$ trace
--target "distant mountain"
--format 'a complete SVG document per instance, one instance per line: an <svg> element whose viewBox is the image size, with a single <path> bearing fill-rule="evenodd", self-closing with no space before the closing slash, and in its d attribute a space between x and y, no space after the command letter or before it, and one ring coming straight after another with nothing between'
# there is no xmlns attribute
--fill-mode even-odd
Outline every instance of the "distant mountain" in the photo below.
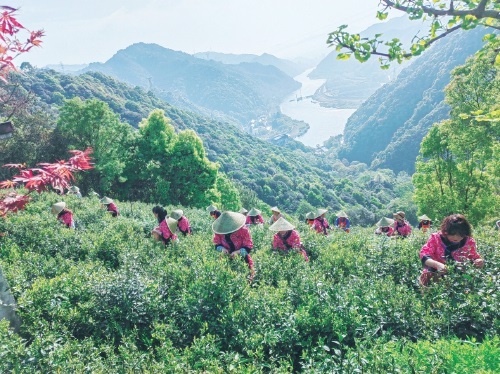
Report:
<svg viewBox="0 0 500 374"><path fill-rule="evenodd" d="M206 60L212 60L227 64L232 64L236 65L242 63L257 63L263 65L269 65L274 66L285 73L290 77L294 77L306 70L306 66L302 66L298 63L276 57L270 54L255 55L251 54L228 54L216 52L199 52L201 53L196 53L192 56Z"/></svg>
<svg viewBox="0 0 500 374"><path fill-rule="evenodd" d="M411 65L402 71L397 79L386 84L361 105L348 120L345 127L343 144L338 157L352 161L356 160L372 166L413 173L415 160L418 154L421 141L433 124L448 117L449 109L444 100L444 89L449 82L452 69L465 63L466 59L480 49L483 45L482 36L486 33L484 29L476 29L454 34L440 40Z"/></svg>
<svg viewBox="0 0 500 374"><path fill-rule="evenodd" d="M61 63L62 64L53 64L45 66L43 69L50 69L63 73L69 74L73 74L81 70L86 68L89 64L75 64L69 65Z"/></svg>
<svg viewBox="0 0 500 374"><path fill-rule="evenodd" d="M228 65L215 61L207 61L182 52L172 50L153 44L137 43L117 52L111 59L104 63L92 63L81 72L98 71L117 78L122 81L153 91L161 98L175 106L215 118L223 119L235 123L244 124L262 115L274 111L284 98L300 87L299 83L274 66L255 63L247 63L236 65Z"/></svg>
<svg viewBox="0 0 500 374"><path fill-rule="evenodd" d="M314 94L314 99L320 102L324 106L340 108L356 108L372 94L384 84L394 80L403 68L411 64L407 61L400 65L394 64L390 70L382 70L376 56L372 57L369 61L361 63L352 56L349 60L336 60L339 52L331 51L308 76L312 79L326 79L325 84ZM386 22L373 25L359 34L363 37L372 37L376 34L383 34L382 38L390 39L397 38L405 44L410 43L413 37L425 26L417 21L410 22L406 17L397 17Z"/></svg>

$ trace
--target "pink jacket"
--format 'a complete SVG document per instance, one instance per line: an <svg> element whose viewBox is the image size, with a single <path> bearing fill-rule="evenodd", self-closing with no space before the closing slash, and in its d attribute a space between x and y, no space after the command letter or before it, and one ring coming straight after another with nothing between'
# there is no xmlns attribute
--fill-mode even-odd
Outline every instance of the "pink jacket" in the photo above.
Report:
<svg viewBox="0 0 500 374"><path fill-rule="evenodd" d="M318 233L321 233L327 235L327 233L326 229L328 229L331 227L330 226L326 218L320 219L319 217L315 219L311 227Z"/></svg>
<svg viewBox="0 0 500 374"><path fill-rule="evenodd" d="M277 249L286 250L290 248L298 248L300 249L302 245L299 234L296 230L291 230L291 233L285 241L289 247L289 248L286 247L282 238L279 233L275 233L273 240L273 249Z"/></svg>
<svg viewBox="0 0 500 374"><path fill-rule="evenodd" d="M253 244L249 229L245 226L244 226L234 232L229 234L227 234L234 245L234 249L232 252L239 250L244 247L249 250L253 248ZM227 249L231 251L231 247L226 240L225 234L214 234L213 243L217 246L222 246Z"/></svg>
<svg viewBox="0 0 500 374"><path fill-rule="evenodd" d="M177 240L177 235L171 232L165 220L162 220L158 227L156 228L159 229L161 231L162 235L165 240L171 239L173 241Z"/></svg>
<svg viewBox="0 0 500 374"><path fill-rule="evenodd" d="M117 207L115 203L109 203L107 206L107 211L113 213L113 216L118 216L119 214L118 208Z"/></svg>
<svg viewBox="0 0 500 374"><path fill-rule="evenodd" d="M379 227L375 230L375 234L382 235L380 234L385 234L388 236L392 236L394 232L394 230L392 227L388 226L384 227Z"/></svg>
<svg viewBox="0 0 500 374"><path fill-rule="evenodd" d="M263 217L260 215L256 215L258 216L247 216L246 219L246 223L247 225L252 224L263 224L264 222ZM254 220L252 223L252 218L254 218Z"/></svg>
<svg viewBox="0 0 500 374"><path fill-rule="evenodd" d="M191 229L188 218L184 216L182 216L178 221L178 228L184 235L191 234Z"/></svg>
<svg viewBox="0 0 500 374"><path fill-rule="evenodd" d="M411 228L410 224L406 221L404 221L404 224L399 224L399 226L397 221L394 221L394 234L396 235L398 234L404 237L405 237L411 234Z"/></svg>
<svg viewBox="0 0 500 374"><path fill-rule="evenodd" d="M446 263L445 252L446 245L441 238L441 232L437 232L430 235L430 236L426 244L421 248L420 257L423 263L429 258L444 264ZM464 246L456 250L451 252L451 257L458 262L463 262L467 260L473 261L481 258L476 249L476 244L473 238L468 237Z"/></svg>
<svg viewBox="0 0 500 374"><path fill-rule="evenodd" d="M66 210L66 211L61 212L58 216L58 220L59 220L68 227L71 228L75 228L74 219L73 221L73 216L72 212Z"/></svg>

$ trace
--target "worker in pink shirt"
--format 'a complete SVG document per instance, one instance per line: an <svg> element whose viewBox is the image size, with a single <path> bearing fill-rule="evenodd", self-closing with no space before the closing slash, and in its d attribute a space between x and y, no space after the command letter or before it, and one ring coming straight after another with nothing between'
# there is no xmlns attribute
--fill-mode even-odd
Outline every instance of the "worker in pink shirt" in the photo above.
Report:
<svg viewBox="0 0 500 374"><path fill-rule="evenodd" d="M325 209L317 209L316 213L314 215L314 221L311 227L316 231L316 233L320 234L329 235L328 234L327 230L331 228L326 218L326 214L327 210Z"/></svg>
<svg viewBox="0 0 500 374"><path fill-rule="evenodd" d="M105 196L101 200L100 198L100 203L105 207L107 211L111 213L112 217L117 217L119 214L118 208L117 207L113 200L110 198Z"/></svg>
<svg viewBox="0 0 500 374"><path fill-rule="evenodd" d="M302 245L300 237L294 226L284 218L282 217L269 227L269 230L275 232L273 239L273 250L278 250L284 253L288 253L291 251L295 251L299 253L304 257L305 261L309 261L309 259L303 245Z"/></svg>
<svg viewBox="0 0 500 374"><path fill-rule="evenodd" d="M246 218L246 222L245 220L246 225L252 225L263 224L264 222L263 218L261 214L261 211L255 208L253 208L247 213Z"/></svg>
<svg viewBox="0 0 500 374"><path fill-rule="evenodd" d="M157 219L159 224L156 228L152 230L152 236L158 241L162 241L166 246L172 242L178 242L178 238L175 232L177 228L177 222L174 218L167 217L167 211L160 206L155 206L153 209L153 213Z"/></svg>
<svg viewBox="0 0 500 374"><path fill-rule="evenodd" d="M190 226L189 221L184 215L182 210L178 209L180 210L176 210L172 211L171 216L174 219L178 222L177 227L180 232L185 236L192 234L192 231Z"/></svg>
<svg viewBox="0 0 500 374"><path fill-rule="evenodd" d="M75 225L73 217L73 212L70 210L66 208L66 203L64 202L59 202L52 205L51 211L53 214L57 214L57 219L67 227L70 228L75 229Z"/></svg>
<svg viewBox="0 0 500 374"><path fill-rule="evenodd" d="M411 225L405 219L405 212L401 211L396 212L398 213L393 213L394 223L393 229L394 228L393 236L398 236L402 238L404 238L408 237L411 233L412 229L411 230Z"/></svg>

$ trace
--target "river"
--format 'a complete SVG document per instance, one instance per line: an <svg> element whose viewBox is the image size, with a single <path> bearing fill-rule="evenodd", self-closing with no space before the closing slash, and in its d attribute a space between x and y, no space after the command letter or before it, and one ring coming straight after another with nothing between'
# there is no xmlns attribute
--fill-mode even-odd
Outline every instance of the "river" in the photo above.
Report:
<svg viewBox="0 0 500 374"><path fill-rule="evenodd" d="M322 144L330 137L343 133L344 128L348 118L356 109L342 109L321 107L318 103L312 100L310 96L326 81L322 79L312 80L306 76L314 69L309 69L294 78L297 81L302 84L302 87L284 100L280 107L282 113L294 119L304 121L310 125L310 129L302 136L295 139L307 146L315 147ZM295 99L302 97L302 100Z"/></svg>

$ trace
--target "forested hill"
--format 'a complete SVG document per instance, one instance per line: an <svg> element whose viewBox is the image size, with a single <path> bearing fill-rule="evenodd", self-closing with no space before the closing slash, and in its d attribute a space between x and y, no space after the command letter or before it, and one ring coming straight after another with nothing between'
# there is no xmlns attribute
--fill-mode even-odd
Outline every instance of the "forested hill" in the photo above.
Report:
<svg viewBox="0 0 500 374"><path fill-rule="evenodd" d="M105 102L124 120L134 126L152 110L156 108L163 109L177 129L193 129L203 140L209 159L220 163L223 171L269 205L279 205L285 212L303 212L315 207L328 207L333 210L342 208L348 209L352 217L360 224L373 224L378 217L404 207L410 216L416 210L408 205L410 199L402 198L405 193L411 193L411 183L408 176L402 175L397 178L390 170L368 171L366 165L355 163L349 165L331 157L301 150L278 147L253 137L234 126L177 109L138 87L131 87L101 73L88 73L77 76L63 75L54 71L34 69L16 77L22 86L33 93L41 102L37 105L45 113L56 112L58 107L63 104L63 99L77 97L84 99L96 98ZM31 151L22 156L17 153L16 159L7 159L7 151L0 156L2 162L27 162L31 164L40 159L25 159L40 152ZM29 147L42 147L42 138L37 136ZM52 120L43 118L43 126L47 126L47 122ZM28 133L35 133L34 124ZM17 148L11 152L23 151Z"/></svg>
<svg viewBox="0 0 500 374"><path fill-rule="evenodd" d="M106 63L92 63L82 71L99 71L123 81L158 93L159 97L180 108L215 117L219 112L219 118L240 123L245 123L271 111L287 96L300 87L299 83L274 66L255 63L248 63L236 65L227 65L219 62L200 59L185 53L168 49L155 44L138 43L118 52Z"/></svg>
<svg viewBox="0 0 500 374"><path fill-rule="evenodd" d="M454 34L439 41L428 51L400 73L397 79L384 85L359 107L347 122L344 133L344 144L339 153L339 157L366 163L374 168L380 167L413 173L415 161L419 151L421 141L428 131L432 124L448 117L449 108L444 102L444 88L450 81L450 71L460 65L483 46L482 37L484 30L476 29L470 31Z"/></svg>

